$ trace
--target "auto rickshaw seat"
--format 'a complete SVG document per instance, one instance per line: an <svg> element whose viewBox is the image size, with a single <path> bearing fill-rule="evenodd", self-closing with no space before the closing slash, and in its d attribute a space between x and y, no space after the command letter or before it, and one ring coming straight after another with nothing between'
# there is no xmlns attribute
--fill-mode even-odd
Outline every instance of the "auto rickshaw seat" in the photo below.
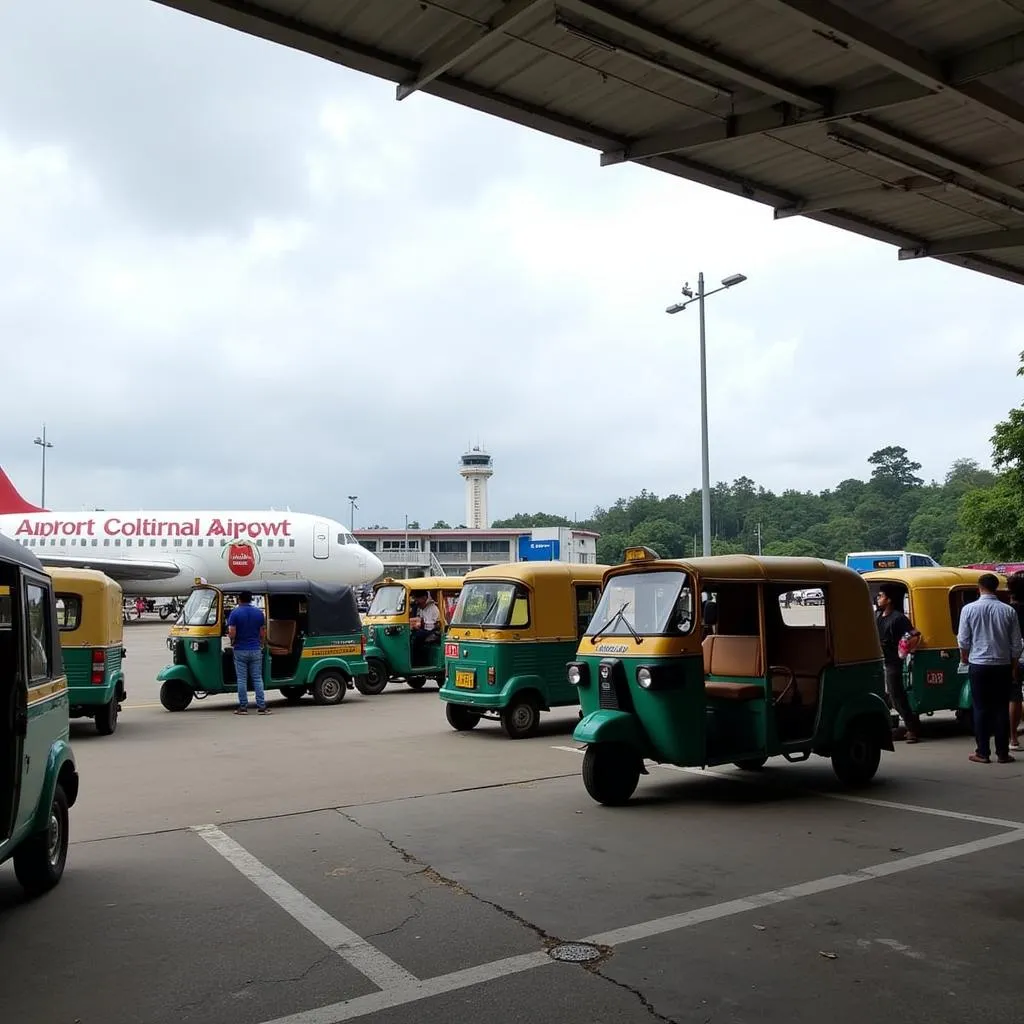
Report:
<svg viewBox="0 0 1024 1024"><path fill-rule="evenodd" d="M268 625L268 647L271 655L287 655L291 653L297 633L298 625L297 620L270 619Z"/></svg>
<svg viewBox="0 0 1024 1024"><path fill-rule="evenodd" d="M704 660L705 676L716 676L757 679L763 678L760 637L714 634L705 638L702 644ZM754 683L730 682L705 678L705 697L741 701L761 700L765 694L764 686Z"/></svg>

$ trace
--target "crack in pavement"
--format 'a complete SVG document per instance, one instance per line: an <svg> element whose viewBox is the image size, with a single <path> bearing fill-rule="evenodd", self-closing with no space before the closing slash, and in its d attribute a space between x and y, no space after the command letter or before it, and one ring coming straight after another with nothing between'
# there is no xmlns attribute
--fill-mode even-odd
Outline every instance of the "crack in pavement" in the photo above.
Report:
<svg viewBox="0 0 1024 1024"><path fill-rule="evenodd" d="M402 929L422 915L426 908L421 902L418 894L414 893L409 895L409 899L417 904L417 909L407 916L399 923L391 928L365 935L365 939L373 939L392 934ZM418 874L418 872L414 872L413 875Z"/></svg>
<svg viewBox="0 0 1024 1024"><path fill-rule="evenodd" d="M655 1019L666 1024L682 1024L678 1020L660 1013L639 988L613 978L599 970L597 966L584 964L583 966L593 974L614 986L628 992L636 997L644 1009Z"/></svg>
<svg viewBox="0 0 1024 1024"><path fill-rule="evenodd" d="M551 935L539 926L512 910L475 893L456 880L443 875L435 869L398 844L381 830L358 821L353 815L337 807L337 813L355 827L368 831L377 836L408 864L416 865L418 870L404 877L421 876L434 883L489 907L511 920L534 933L547 951L564 940Z"/></svg>

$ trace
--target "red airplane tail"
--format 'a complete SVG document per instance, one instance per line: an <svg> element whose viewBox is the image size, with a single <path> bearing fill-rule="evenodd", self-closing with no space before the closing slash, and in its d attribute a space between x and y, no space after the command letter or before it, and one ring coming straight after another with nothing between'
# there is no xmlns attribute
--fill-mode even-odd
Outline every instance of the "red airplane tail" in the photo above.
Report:
<svg viewBox="0 0 1024 1024"><path fill-rule="evenodd" d="M4 470L0 467L0 514L41 512L46 510L30 503L24 499L11 482Z"/></svg>

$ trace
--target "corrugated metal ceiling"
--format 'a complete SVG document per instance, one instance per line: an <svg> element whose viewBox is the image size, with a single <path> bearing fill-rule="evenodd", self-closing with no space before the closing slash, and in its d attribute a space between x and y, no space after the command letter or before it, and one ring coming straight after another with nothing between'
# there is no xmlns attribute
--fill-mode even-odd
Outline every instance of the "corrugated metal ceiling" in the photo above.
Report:
<svg viewBox="0 0 1024 1024"><path fill-rule="evenodd" d="M606 165L630 160L770 205L779 217L804 216L899 246L901 259L933 257L1020 284L1024 278L1024 0L492 0L157 0L176 8L397 83L399 100L417 89L594 148Z"/></svg>

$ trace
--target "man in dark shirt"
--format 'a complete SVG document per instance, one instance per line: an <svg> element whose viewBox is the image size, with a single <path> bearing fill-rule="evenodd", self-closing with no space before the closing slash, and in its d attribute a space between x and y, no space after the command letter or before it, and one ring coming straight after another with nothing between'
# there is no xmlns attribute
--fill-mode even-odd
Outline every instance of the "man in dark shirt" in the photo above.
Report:
<svg viewBox="0 0 1024 1024"><path fill-rule="evenodd" d="M907 633L915 633L913 626L902 610L903 592L897 584L884 583L880 586L877 601L876 621L883 657L886 689L891 706L896 710L906 725L905 740L909 743L918 743L920 720L912 710L903 684L903 663L899 655L899 641Z"/></svg>

